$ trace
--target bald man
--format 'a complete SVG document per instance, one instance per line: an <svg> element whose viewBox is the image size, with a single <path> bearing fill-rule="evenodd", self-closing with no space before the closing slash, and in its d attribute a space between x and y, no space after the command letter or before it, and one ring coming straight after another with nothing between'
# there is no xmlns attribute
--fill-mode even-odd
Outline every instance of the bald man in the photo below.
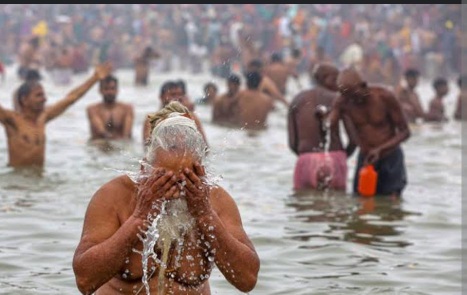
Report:
<svg viewBox="0 0 467 295"><path fill-rule="evenodd" d="M340 119L347 115L352 124L354 131L349 134L360 149L356 166L353 191L358 194L358 174L361 167L373 164L378 174L377 188L376 195L383 195L400 196L407 183L406 171L403 152L400 144L410 138L410 132L408 124L400 105L393 92L383 87L367 85L358 72L351 67L342 71L338 76L337 83L340 94L333 108L331 115L331 132L332 140L337 140L340 135L338 127Z"/></svg>
<svg viewBox="0 0 467 295"><path fill-rule="evenodd" d="M346 190L347 168L347 155L345 150L343 150L340 138L336 138L339 142L330 142L327 148L327 139L328 129L325 122L330 110L338 95L336 82L339 71L334 65L328 63L316 64L313 74L313 78L315 82L316 87L301 92L294 97L289 108L288 117L288 139L290 148L298 157L295 168L294 175L294 189L299 190L308 188L317 189L321 189L330 188L338 190ZM355 148L354 144L352 149L349 141L349 154Z"/></svg>

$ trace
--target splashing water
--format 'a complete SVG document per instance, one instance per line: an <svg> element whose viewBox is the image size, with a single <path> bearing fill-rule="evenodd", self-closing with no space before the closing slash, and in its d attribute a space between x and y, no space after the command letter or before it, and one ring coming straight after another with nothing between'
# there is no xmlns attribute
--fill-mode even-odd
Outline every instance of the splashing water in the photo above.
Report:
<svg viewBox="0 0 467 295"><path fill-rule="evenodd" d="M176 252L178 253L175 259L175 268L179 267L179 261L186 234L193 229L195 223L193 218L188 211L186 200L182 198L164 201L160 209L160 213L155 216L148 216L149 225L147 230L139 237L143 244L143 250L137 252L142 255L143 274L142 281L147 294L150 294L149 280L154 273L159 269L158 280L158 294L164 294L164 279L168 266L168 262L170 254L170 249L175 241L177 247ZM149 268L151 258L156 265ZM161 258L159 259L157 253L159 249L161 253Z"/></svg>
<svg viewBox="0 0 467 295"><path fill-rule="evenodd" d="M329 154L329 151L331 143L331 133L329 132L330 128L330 123L329 119L322 119L321 121L322 127L323 140L320 145L324 152L324 163L322 163L322 168L327 169L326 167L332 167L332 160ZM329 173L323 172L327 174L318 185L318 189L327 192L333 178L332 169Z"/></svg>

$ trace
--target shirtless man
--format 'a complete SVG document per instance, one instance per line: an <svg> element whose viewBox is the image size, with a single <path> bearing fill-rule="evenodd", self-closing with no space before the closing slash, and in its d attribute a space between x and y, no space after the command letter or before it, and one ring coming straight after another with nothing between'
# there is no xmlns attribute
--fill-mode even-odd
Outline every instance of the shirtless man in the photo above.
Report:
<svg viewBox="0 0 467 295"><path fill-rule="evenodd" d="M449 90L447 81L443 78L437 78L433 83L433 87L435 90L435 96L430 102L429 106L429 110L425 116L425 121L430 122L442 122L448 120L445 114L443 102L443 98L448 94Z"/></svg>
<svg viewBox="0 0 467 295"><path fill-rule="evenodd" d="M161 56L155 51L154 51L152 47L148 46L144 50L142 54L136 57L134 61L135 69L135 85L139 85L146 86L148 83L149 77L149 73L150 61L155 58L159 58Z"/></svg>
<svg viewBox="0 0 467 295"><path fill-rule="evenodd" d="M236 109L238 105L238 94L240 89L240 85L241 81L239 76L235 74L231 74L227 80L227 93L217 97L216 98L213 105L212 120L213 123L222 124L235 124L235 115L237 111Z"/></svg>
<svg viewBox="0 0 467 295"><path fill-rule="evenodd" d="M216 97L218 92L218 89L216 84L212 82L208 82L203 86L204 95L203 97L196 100L196 104L209 105L211 105Z"/></svg>
<svg viewBox="0 0 467 295"><path fill-rule="evenodd" d="M462 115L463 111L462 110L462 105L466 103L467 99L466 84L467 86L467 75L463 75L458 78L457 83L458 86L460 91L457 102L454 114L454 119L457 120L463 120L463 117L466 117Z"/></svg>
<svg viewBox="0 0 467 295"><path fill-rule="evenodd" d="M411 123L415 123L418 118L424 119L425 113L422 108L418 94L414 91L418 83L419 76L419 72L414 69L408 69L404 74L407 86L405 87L400 87L397 92L397 97L400 103L407 120Z"/></svg>
<svg viewBox="0 0 467 295"><path fill-rule="evenodd" d="M334 65L327 63L315 64L314 77L316 86L312 89L303 91L296 95L291 104L288 114L288 139L290 149L299 157L296 163L294 174L294 189L299 190L308 188L319 189L323 189L330 188L345 191L346 187L347 175L346 151L343 150L340 142L336 143L332 142L328 143L326 139L328 132L325 122L327 116L338 95L336 82L339 71ZM349 143L349 155L356 146ZM340 138L334 138L334 140L340 140Z"/></svg>
<svg viewBox="0 0 467 295"><path fill-rule="evenodd" d="M301 62L302 54L300 49L296 48L295 48L293 49L292 49L290 57L285 61L285 63L289 68L291 73L294 73L298 75L300 73L302 64ZM297 79L297 83L299 82ZM300 88L302 87L300 86L299 86Z"/></svg>
<svg viewBox="0 0 467 295"><path fill-rule="evenodd" d="M288 108L289 104L274 82L267 76L265 75L262 60L256 59L251 61L248 65L248 72L258 72L262 78L260 83L259 90L269 96L272 101L277 100L281 102Z"/></svg>
<svg viewBox="0 0 467 295"><path fill-rule="evenodd" d="M215 264L229 283L242 292L250 292L256 285L260 264L259 258L252 243L243 229L240 213L234 199L220 186L207 184L203 164L206 147L204 141L187 109L177 102L173 102L152 117L155 123L145 161L138 180L133 182L127 175L119 176L105 184L95 193L90 202L85 215L82 236L73 258L73 267L77 286L82 294L144 294L148 291L152 294L211 295L209 278ZM144 290L142 255L133 250L142 251L144 244L141 239L152 242L152 238L147 233L148 227L160 215L160 221L171 219L170 223L158 228L159 235L154 245L149 248L158 257L148 259L148 289ZM168 256L164 257L164 245L168 245ZM168 261L163 264L157 261Z"/></svg>
<svg viewBox="0 0 467 295"><path fill-rule="evenodd" d="M339 120L347 116L353 127L354 132L350 132L349 136L353 137L352 141L356 143L360 149L354 177L354 192L358 194L358 179L360 168L369 164L373 164L378 174L376 194L383 195L400 196L407 183L406 171L403 152L400 144L410 137L409 127L401 108L400 104L392 92L382 87L368 85L354 68L346 68L339 74L337 82L338 88L341 95L337 100L330 116L332 140L338 141L339 133Z"/></svg>
<svg viewBox="0 0 467 295"><path fill-rule="evenodd" d="M87 109L87 115L89 120L91 133L91 140L100 139L131 139L134 116L134 111L132 106L128 104L116 101L118 90L118 81L116 77L110 75L100 81L99 91L104 101L91 105Z"/></svg>
<svg viewBox="0 0 467 295"><path fill-rule="evenodd" d="M19 63L18 74L19 78L23 80L25 79L25 75L29 69L34 67L38 67L39 61L39 41L40 43L39 37L35 36L30 38L23 43L19 49Z"/></svg>
<svg viewBox="0 0 467 295"><path fill-rule="evenodd" d="M190 98L187 92L186 83L183 79L180 79L175 81L178 87L181 91L182 98L179 101L192 112L194 112L195 106L195 105Z"/></svg>
<svg viewBox="0 0 467 295"><path fill-rule="evenodd" d="M45 156L45 128L46 124L60 115L69 107L84 95L95 83L109 74L111 70L110 64L103 64L96 67L95 71L91 77L87 79L84 83L73 90L63 99L46 108L45 107L46 98L44 90L40 82L26 82L18 89L18 96L20 108L19 112L5 109L0 106L0 122L5 126L8 141L9 161L8 165L14 167L27 167L34 166L42 168L44 164Z"/></svg>
<svg viewBox="0 0 467 295"><path fill-rule="evenodd" d="M160 95L161 108L165 107L169 103L172 101L177 101L182 103L185 107L189 107L184 104L184 98L186 97L180 85L177 82L169 81L162 85ZM143 143L146 148L149 143L152 128L150 122L149 117L147 117L143 125ZM198 117L194 113L190 111L191 114L200 132L205 140L207 145L207 139L204 130ZM148 115L152 115L152 113Z"/></svg>
<svg viewBox="0 0 467 295"><path fill-rule="evenodd" d="M243 90L238 93L238 117L237 121L240 126L250 130L259 130L267 128L267 118L273 106L271 99L259 89L262 77L258 72L250 72L246 74L246 79L247 89Z"/></svg>
<svg viewBox="0 0 467 295"><path fill-rule="evenodd" d="M287 92L286 88L287 86L288 79L291 75L299 85L298 75L297 72L292 69L291 67L284 63L281 55L277 53L272 54L272 55L270 64L265 67L264 71L264 75L268 76L275 84L283 96L285 96Z"/></svg>

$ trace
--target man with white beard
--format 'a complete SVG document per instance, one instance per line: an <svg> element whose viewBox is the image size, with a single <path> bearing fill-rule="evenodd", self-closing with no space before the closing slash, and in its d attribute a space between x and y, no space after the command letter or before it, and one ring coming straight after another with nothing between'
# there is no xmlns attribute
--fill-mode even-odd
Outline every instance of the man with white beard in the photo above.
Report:
<svg viewBox="0 0 467 295"><path fill-rule="evenodd" d="M134 294L146 288L146 294L210 294L209 278L215 264L230 284L242 292L250 292L256 285L260 262L254 247L244 230L238 208L233 198L220 186L209 183L202 163L206 154L206 145L187 108L177 102L172 102L151 117L152 126L151 141L138 178L133 180L127 174L117 177L102 186L92 197L86 212L81 240L74 255L73 266L78 288L83 294Z"/></svg>

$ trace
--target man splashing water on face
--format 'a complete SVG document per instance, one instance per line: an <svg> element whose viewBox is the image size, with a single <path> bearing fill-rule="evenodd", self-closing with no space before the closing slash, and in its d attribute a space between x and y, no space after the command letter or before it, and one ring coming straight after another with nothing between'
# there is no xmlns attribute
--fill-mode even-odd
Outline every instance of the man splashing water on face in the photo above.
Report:
<svg viewBox="0 0 467 295"><path fill-rule="evenodd" d="M250 292L256 284L260 264L258 256L252 243L244 231L238 207L232 197L221 187L208 185L202 162L205 156L205 143L187 109L177 102L173 102L150 118L154 127L151 133L151 141L138 179L135 183L126 175L117 177L101 187L91 199L85 217L82 236L74 256L73 267L78 288L84 294L128 294L143 293L144 287L152 294L210 294L209 278L214 263L230 283L242 292ZM157 233L153 251L155 258L148 261L144 272L142 254L157 220ZM147 280L147 287L143 283L143 275ZM163 251L168 244L169 251Z"/></svg>

